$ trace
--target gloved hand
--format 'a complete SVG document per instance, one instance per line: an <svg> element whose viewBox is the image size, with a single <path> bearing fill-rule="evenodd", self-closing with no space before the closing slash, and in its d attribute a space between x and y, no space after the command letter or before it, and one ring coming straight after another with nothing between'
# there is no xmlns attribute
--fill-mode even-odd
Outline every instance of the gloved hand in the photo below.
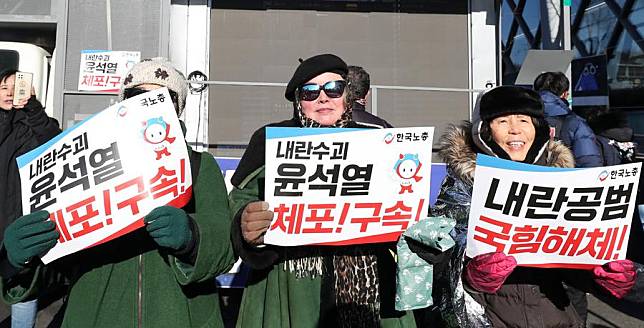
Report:
<svg viewBox="0 0 644 328"><path fill-rule="evenodd" d="M623 298L635 284L637 272L636 272L634 263L629 260L619 260L615 261L609 262L601 266L596 266L593 270L594 281L614 296L619 299Z"/></svg>
<svg viewBox="0 0 644 328"><path fill-rule="evenodd" d="M274 214L272 211L268 210L269 206L268 202L259 201L248 203L244 209L241 216L241 229L244 240L249 244L255 246L263 244L265 232L268 230Z"/></svg>
<svg viewBox="0 0 644 328"><path fill-rule="evenodd" d="M185 249L189 244L193 237L190 227L189 218L184 210L170 206L161 206L152 210L149 214L144 217L144 221L146 225L146 229L150 235L159 246L169 248L175 251L180 251Z"/></svg>
<svg viewBox="0 0 644 328"><path fill-rule="evenodd" d="M513 271L517 264L515 258L500 252L493 252L476 256L466 265L465 274L465 278L471 287L480 292L491 293L495 293L502 285L506 279Z"/></svg>
<svg viewBox="0 0 644 328"><path fill-rule="evenodd" d="M22 269L33 257L42 255L55 246L60 235L56 228L55 223L49 220L49 213L43 210L20 217L6 228L3 241L9 262L14 268Z"/></svg>

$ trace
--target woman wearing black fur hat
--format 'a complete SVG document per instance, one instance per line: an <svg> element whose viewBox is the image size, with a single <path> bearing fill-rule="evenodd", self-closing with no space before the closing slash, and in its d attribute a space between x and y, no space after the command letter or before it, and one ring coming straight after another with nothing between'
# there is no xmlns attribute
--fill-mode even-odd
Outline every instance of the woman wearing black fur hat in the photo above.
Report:
<svg viewBox="0 0 644 328"><path fill-rule="evenodd" d="M395 262L388 245L379 245L340 247L278 247L263 244L263 236L271 221L273 214L260 195L263 188L264 172L265 126L254 133L232 180L235 189L230 193L232 209L236 213L230 235L236 252L253 270L244 294L237 324L240 327L416 327L411 313L393 311ZM312 57L301 62L287 86L285 96L294 106L294 118L266 126L289 127L333 127L337 128L362 127L352 121L345 90L346 84L347 67L344 61L335 55L325 54Z"/></svg>
<svg viewBox="0 0 644 328"><path fill-rule="evenodd" d="M466 260L464 256L468 221L477 152L509 160L531 164L556 167L574 167L573 155L562 143L550 141L548 125L544 118L543 107L538 94L534 91L512 86L503 86L493 89L482 96L480 103L480 118L475 119L473 123L466 122L459 126L451 126L440 140L441 156L447 164L448 172L435 205L432 209L432 215L453 217L458 223L452 232L456 245L452 249L444 269L435 273L434 288L434 300L447 327L581 327L582 323L567 297L562 282L565 281L584 290L598 289L620 298L628 294L634 284L637 273L633 261L616 261L597 267L592 271L517 267L515 259L500 252L484 254Z"/></svg>

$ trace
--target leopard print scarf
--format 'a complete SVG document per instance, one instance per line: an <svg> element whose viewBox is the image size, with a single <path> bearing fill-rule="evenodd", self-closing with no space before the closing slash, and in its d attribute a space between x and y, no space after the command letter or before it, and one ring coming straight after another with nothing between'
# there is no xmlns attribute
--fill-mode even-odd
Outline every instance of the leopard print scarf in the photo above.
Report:
<svg viewBox="0 0 644 328"><path fill-rule="evenodd" d="M380 300L378 266L377 256L373 253L365 250L360 246L336 247L328 247L305 246L301 247L291 247L283 249L283 270L294 274L297 279L308 279L321 276L322 281L320 301L321 311L320 316L321 326L354 327L379 327L380 315Z"/></svg>
<svg viewBox="0 0 644 328"><path fill-rule="evenodd" d="M379 291L377 260L375 255L371 254L367 255L356 254L354 255L333 256L335 301L338 316L337 323L339 327L362 327L366 328L373 327L379 327L380 296Z"/></svg>
<svg viewBox="0 0 644 328"><path fill-rule="evenodd" d="M321 314L321 321L341 327L379 327L380 315L380 300L377 261L376 255L357 250L361 247L348 247L335 248L299 247L287 250L283 270L294 273L297 278L310 278L318 276L322 277L323 282L321 300L321 307L332 307L331 313L335 316ZM295 111L302 127L317 127L340 128L347 127L352 119L352 113L351 106L345 104L346 108L339 120L332 125L325 126L305 116L300 103L296 100Z"/></svg>

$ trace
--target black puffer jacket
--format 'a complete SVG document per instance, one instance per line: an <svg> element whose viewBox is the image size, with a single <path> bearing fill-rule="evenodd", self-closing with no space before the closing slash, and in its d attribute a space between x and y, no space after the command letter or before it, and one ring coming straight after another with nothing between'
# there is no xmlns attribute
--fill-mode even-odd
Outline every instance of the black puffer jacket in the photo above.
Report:
<svg viewBox="0 0 644 328"><path fill-rule="evenodd" d="M59 124L56 120L47 116L38 100L33 95L24 108L19 110L0 110L0 241L3 237L6 226L22 215L20 178L16 158L44 143L60 132Z"/></svg>

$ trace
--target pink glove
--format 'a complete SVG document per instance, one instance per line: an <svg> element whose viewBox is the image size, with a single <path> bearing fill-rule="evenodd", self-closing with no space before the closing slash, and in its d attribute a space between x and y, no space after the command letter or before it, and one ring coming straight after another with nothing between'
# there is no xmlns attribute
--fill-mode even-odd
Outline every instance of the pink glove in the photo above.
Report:
<svg viewBox="0 0 644 328"><path fill-rule="evenodd" d="M499 252L493 252L476 256L467 264L465 272L465 278L471 287L478 291L488 293L495 293L502 285L506 279L513 271L517 264L515 258L511 256L507 256L503 253Z"/></svg>
<svg viewBox="0 0 644 328"><path fill-rule="evenodd" d="M594 281L601 286L614 296L619 299L623 298L635 284L636 276L635 266L631 260L619 260L607 263L602 266L597 266L593 269Z"/></svg>

